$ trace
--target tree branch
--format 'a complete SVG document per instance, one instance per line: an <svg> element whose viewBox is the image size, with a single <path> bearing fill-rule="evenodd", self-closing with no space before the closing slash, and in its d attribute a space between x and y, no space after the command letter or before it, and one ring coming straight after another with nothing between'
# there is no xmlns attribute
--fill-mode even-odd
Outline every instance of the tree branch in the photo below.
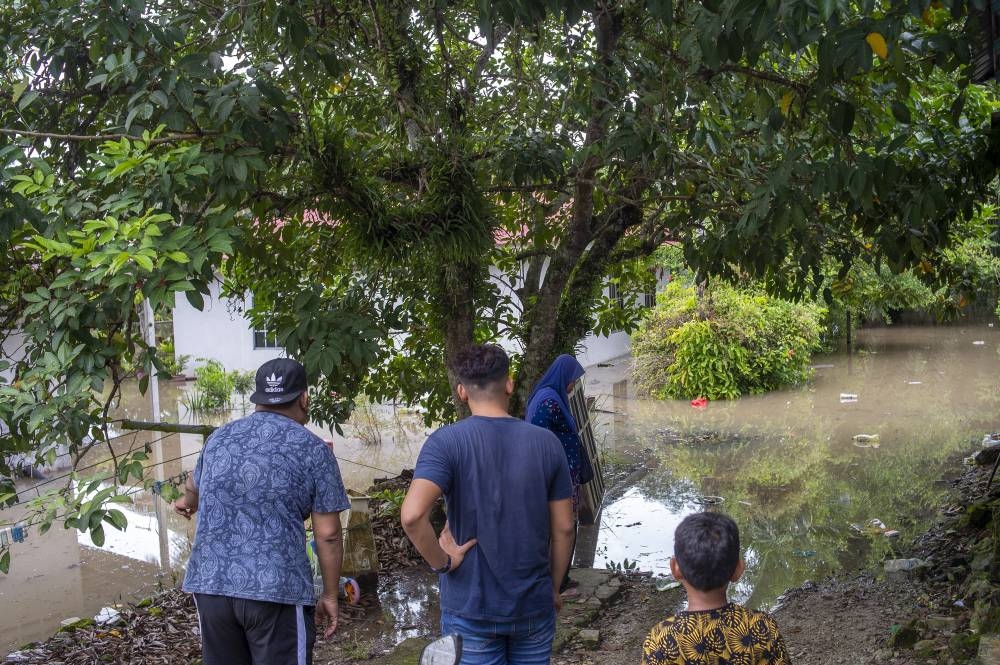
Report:
<svg viewBox="0 0 1000 665"><path fill-rule="evenodd" d="M713 70L705 68L699 71L708 78L712 78L720 73L735 73L777 84L791 89L803 95L809 90L809 85L800 81L797 81L773 72L755 69L746 66L738 65L723 65L717 70Z"/></svg>
<svg viewBox="0 0 1000 665"><path fill-rule="evenodd" d="M87 135L73 134L64 134L41 132L0 127L0 134L15 136L24 136L34 138L43 138L68 141L101 141L127 139L135 141L144 141L143 137L124 134ZM179 133L147 140L147 145L155 145L180 141L206 138L208 134L190 133Z"/></svg>

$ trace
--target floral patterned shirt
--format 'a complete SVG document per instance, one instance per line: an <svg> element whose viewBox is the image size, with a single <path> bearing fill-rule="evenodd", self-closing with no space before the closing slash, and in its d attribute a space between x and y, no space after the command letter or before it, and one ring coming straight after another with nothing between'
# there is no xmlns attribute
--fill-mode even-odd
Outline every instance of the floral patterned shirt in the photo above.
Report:
<svg viewBox="0 0 1000 665"><path fill-rule="evenodd" d="M643 646L642 665L790 665L790 659L776 623L770 615L748 609L734 602L717 609L692 612L680 612L653 627Z"/></svg>
<svg viewBox="0 0 1000 665"><path fill-rule="evenodd" d="M350 507L336 459L321 439L299 423L277 413L261 411L223 426L208 439L196 465L194 479L200 495L194 544L182 588L188 592L220 595L294 605L313 605L316 598L307 554L304 521L312 512L337 513Z"/></svg>

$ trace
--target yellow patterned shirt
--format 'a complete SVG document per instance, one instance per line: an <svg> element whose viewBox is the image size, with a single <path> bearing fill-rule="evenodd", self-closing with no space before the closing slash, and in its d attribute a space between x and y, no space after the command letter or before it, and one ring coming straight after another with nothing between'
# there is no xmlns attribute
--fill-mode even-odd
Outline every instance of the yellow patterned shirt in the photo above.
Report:
<svg viewBox="0 0 1000 665"><path fill-rule="evenodd" d="M765 613L749 610L738 604L731 603L717 609L692 612L681 612L661 622L652 628L643 646L642 665L790 665L790 659L776 623L771 616Z"/></svg>

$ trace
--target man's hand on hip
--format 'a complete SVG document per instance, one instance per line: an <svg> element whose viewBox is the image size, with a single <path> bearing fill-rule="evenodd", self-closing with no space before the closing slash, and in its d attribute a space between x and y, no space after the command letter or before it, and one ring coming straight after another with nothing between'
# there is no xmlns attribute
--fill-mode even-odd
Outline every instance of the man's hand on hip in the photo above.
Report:
<svg viewBox="0 0 1000 665"><path fill-rule="evenodd" d="M474 537L462 545L457 544L447 522L439 537L438 543L441 548L450 558L450 568L449 572L458 568L461 564L466 554L479 541Z"/></svg>

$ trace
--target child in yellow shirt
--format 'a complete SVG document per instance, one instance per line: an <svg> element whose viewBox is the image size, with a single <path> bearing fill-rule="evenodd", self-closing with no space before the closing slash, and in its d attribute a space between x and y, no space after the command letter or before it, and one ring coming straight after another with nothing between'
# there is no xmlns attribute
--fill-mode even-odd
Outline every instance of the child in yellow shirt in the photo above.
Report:
<svg viewBox="0 0 1000 665"><path fill-rule="evenodd" d="M790 659L776 623L770 615L748 609L727 599L728 583L738 581L745 570L745 564L740 556L739 528L729 517L716 513L700 513L687 516L676 529L674 540L675 553L670 562L671 572L684 586L688 599L688 609L669 617L652 628L643 646L642 665L790 665Z"/></svg>

